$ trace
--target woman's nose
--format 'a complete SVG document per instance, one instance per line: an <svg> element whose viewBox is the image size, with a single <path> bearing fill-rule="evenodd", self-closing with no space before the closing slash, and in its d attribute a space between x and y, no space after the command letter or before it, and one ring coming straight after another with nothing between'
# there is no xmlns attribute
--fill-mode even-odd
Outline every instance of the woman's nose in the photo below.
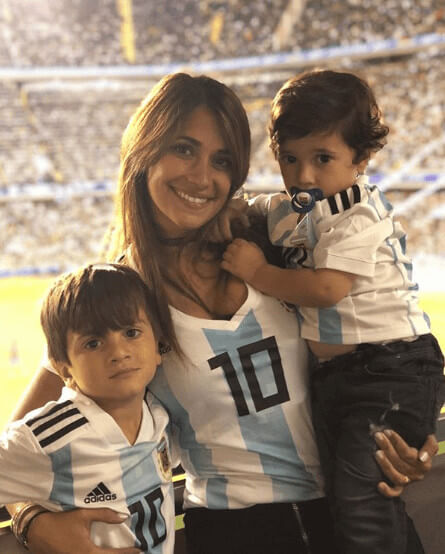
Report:
<svg viewBox="0 0 445 554"><path fill-rule="evenodd" d="M189 180L194 184L199 187L206 187L211 181L211 166L209 160L204 156L199 156L192 165L190 169L189 176Z"/></svg>

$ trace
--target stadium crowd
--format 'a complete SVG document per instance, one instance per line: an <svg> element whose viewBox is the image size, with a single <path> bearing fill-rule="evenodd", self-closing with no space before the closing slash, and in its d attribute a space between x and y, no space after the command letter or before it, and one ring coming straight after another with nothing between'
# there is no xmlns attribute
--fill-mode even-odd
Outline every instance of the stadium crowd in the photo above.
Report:
<svg viewBox="0 0 445 554"><path fill-rule="evenodd" d="M185 51L191 61L269 53L278 47L274 43L283 13L287 12L292 0L254 2L197 0L180 3L159 3L136 0L129 2L72 0L70 7L44 0L31 4L24 0L5 0L0 11L0 65L13 67L128 64L123 46L123 21L129 22L124 6L131 6L136 58L132 61L145 64L180 61ZM130 114L155 81L123 79L60 83L48 80L25 82L3 80L0 84L0 201L2 188L29 183L116 182L120 139ZM402 56L369 60L344 59L335 66L357 72L370 80L391 130L388 144L370 164L369 174L395 176L389 194L395 205L406 203L413 190L431 185L424 180L404 182L404 173L443 174L445 153L444 128L445 69L441 49L430 49ZM66 198L0 202L0 233L3 238L0 254L0 270L53 265L55 259L62 269L98 256L111 211L110 196L86 197L67 195ZM341 3L308 0L299 2L300 9L282 50L304 49L445 31L445 3L441 0L392 0L377 6L368 1L348 0ZM271 99L285 79L295 73L295 69L276 70L241 79L221 74L220 78L235 89L246 106L252 128L253 142L250 180L262 177L264 183L276 181L277 168L269 149L266 128ZM445 203L444 192L436 192L411 205L403 214L412 249L445 255L444 211L437 208ZM242 70L238 76L248 77Z"/></svg>
<svg viewBox="0 0 445 554"><path fill-rule="evenodd" d="M140 64L152 64L267 54L279 50L310 49L342 44L360 43L389 38L402 38L427 33L439 33L445 31L445 6L442 0L389 0L377 4L371 0L346 0L342 2L327 0L263 0L252 2L241 0L189 0L185 2L149 2L145 0L102 0L98 3L87 0L65 0L58 2L47 0L3 0L0 12L0 66L32 67L37 66L117 65L129 62L128 53L122 45L131 39L135 52L133 62Z"/></svg>

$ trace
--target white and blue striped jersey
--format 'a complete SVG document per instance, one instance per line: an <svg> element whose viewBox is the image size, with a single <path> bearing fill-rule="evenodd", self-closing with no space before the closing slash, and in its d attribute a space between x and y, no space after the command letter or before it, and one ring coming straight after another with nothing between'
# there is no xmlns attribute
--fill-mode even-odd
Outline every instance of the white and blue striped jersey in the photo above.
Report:
<svg viewBox="0 0 445 554"><path fill-rule="evenodd" d="M91 527L91 539L99 546L116 547L135 546L149 554L173 554L175 523L173 488L171 478L171 465L167 432L168 416L163 407L148 392L143 403L143 415L137 441L131 445L114 419L93 401L80 393L65 387L59 400L31 412L23 419L10 425L0 438L0 504L26 500L34 501L53 511L70 510L74 508L89 508L106 507L129 516L122 524L113 525L95 521Z"/></svg>
<svg viewBox="0 0 445 554"><path fill-rule="evenodd" d="M407 338L429 333L429 319L418 305L418 286L412 279L412 262L406 251L406 236L399 222L393 221L391 204L377 187L368 185L366 176L362 176L353 186L332 196L316 202L315 207L299 221L299 215L293 210L288 195L276 194L252 200L257 209L267 213L269 234L272 244L284 247L287 267L296 268L302 267L316 269L326 268L351 273L356 276L350 293L334 306L327 308L297 307L301 318L302 338L329 344L357 344L369 342L381 342Z"/></svg>
<svg viewBox="0 0 445 554"><path fill-rule="evenodd" d="M181 359L172 351L163 356L162 365L149 387L156 397L166 406L173 424L173 442L186 473L184 507L207 507L211 509L230 509L247 507L258 503L295 502L322 497L322 479L311 419L307 369L307 351L304 341L299 339L299 325L294 313L277 300L248 287L248 296L245 302L230 320L212 320L193 317L171 308L176 333L186 359Z"/></svg>

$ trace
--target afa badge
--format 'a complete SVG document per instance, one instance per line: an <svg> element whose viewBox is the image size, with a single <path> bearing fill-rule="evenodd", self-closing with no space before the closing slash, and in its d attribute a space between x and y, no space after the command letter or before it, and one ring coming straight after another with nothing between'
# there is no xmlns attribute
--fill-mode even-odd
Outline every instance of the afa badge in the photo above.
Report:
<svg viewBox="0 0 445 554"><path fill-rule="evenodd" d="M169 453L168 443L165 436L163 436L160 441L157 447L157 454L158 466L160 469L162 475L165 480L171 480L172 476L172 471Z"/></svg>

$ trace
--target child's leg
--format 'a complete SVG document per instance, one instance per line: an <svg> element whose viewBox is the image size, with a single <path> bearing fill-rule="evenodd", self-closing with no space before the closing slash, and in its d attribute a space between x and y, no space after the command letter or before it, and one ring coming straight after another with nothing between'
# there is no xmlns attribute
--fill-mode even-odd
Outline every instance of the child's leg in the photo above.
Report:
<svg viewBox="0 0 445 554"><path fill-rule="evenodd" d="M328 482L328 493L333 507L335 523L341 552L345 554L377 554L384 553L405 554L407 550L407 534L411 529L411 523L407 518L401 499L389 500L377 493L377 484L383 476L374 458L376 447L372 434L377 430L388 427L397 430L412 446L421 446L426 435L434 431L434 423L443 395L443 358L428 335L412 343L398 342L388 346L364 345L352 354L336 358L320 366L313 377L314 423L320 443L320 451ZM413 552L424 552L419 545ZM410 541L411 549L415 541Z"/></svg>

